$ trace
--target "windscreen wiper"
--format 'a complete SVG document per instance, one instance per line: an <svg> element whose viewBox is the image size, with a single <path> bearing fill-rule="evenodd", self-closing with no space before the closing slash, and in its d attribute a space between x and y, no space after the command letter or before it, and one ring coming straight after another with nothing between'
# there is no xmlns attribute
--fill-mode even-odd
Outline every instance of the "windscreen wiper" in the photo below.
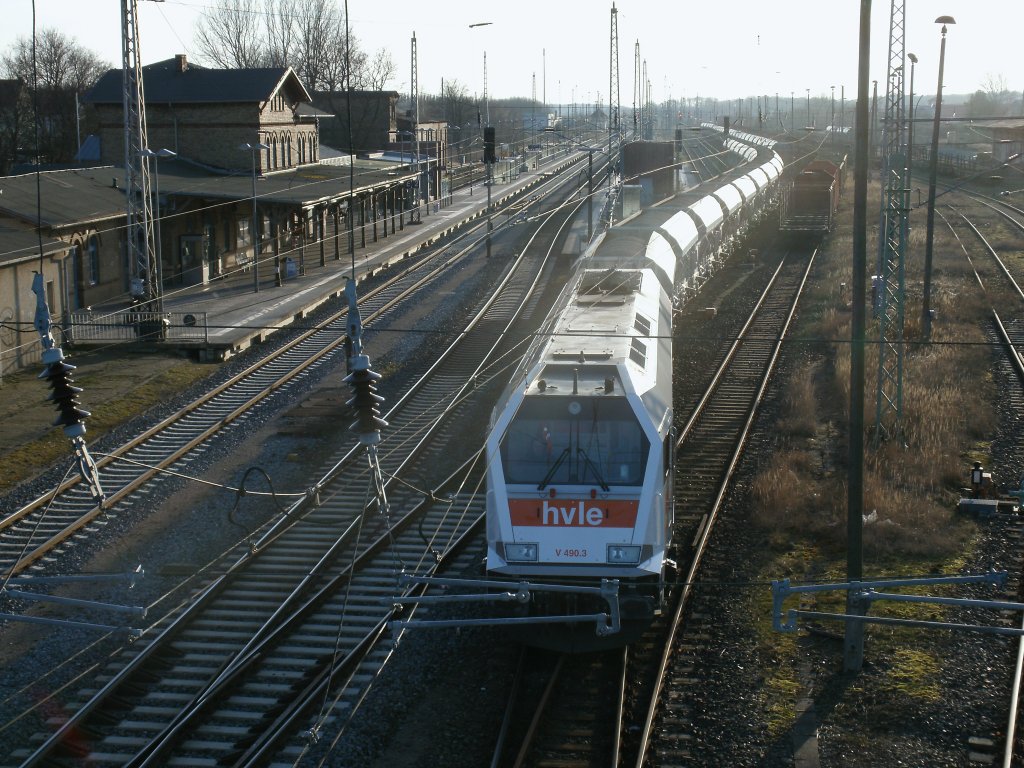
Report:
<svg viewBox="0 0 1024 768"><path fill-rule="evenodd" d="M581 448L577 448L577 454L583 456L586 465L593 473L603 491L608 492L610 489L608 485L603 478L597 466L589 457L585 450Z"/></svg>
<svg viewBox="0 0 1024 768"><path fill-rule="evenodd" d="M566 458L569 454L569 449L567 446L560 454L543 479L537 487L537 490L543 490L548 485L555 474Z"/></svg>

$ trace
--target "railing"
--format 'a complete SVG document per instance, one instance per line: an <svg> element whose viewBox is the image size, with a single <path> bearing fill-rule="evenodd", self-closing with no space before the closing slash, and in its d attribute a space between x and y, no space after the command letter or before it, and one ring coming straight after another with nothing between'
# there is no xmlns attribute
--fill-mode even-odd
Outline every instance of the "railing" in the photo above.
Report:
<svg viewBox="0 0 1024 768"><path fill-rule="evenodd" d="M72 343L86 343L128 341L152 341L208 343L207 313L182 311L159 313L126 309L113 312L98 312L86 310L72 312L67 336Z"/></svg>

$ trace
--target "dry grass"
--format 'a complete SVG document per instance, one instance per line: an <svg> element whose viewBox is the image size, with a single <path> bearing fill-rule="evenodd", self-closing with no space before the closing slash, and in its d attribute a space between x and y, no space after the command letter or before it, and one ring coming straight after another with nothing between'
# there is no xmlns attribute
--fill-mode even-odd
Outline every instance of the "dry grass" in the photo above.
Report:
<svg viewBox="0 0 1024 768"><path fill-rule="evenodd" d="M89 405L92 415L86 423L88 441L92 442L110 430L153 407L172 399L192 384L210 375L214 370L211 366L198 364L182 359L177 364L143 381L120 388L117 395L98 407ZM60 429L51 429L38 437L26 440L3 452L0 464L0 493L7 492L20 483L36 475L40 468L66 458L69 466L71 449L68 440ZM5 385L5 394L12 397L44 399L47 393L44 383L34 381L34 376L25 373L13 378ZM88 385L94 382L89 375L76 376L76 385ZM116 365L112 365L103 375L117 376ZM57 417L54 411L46 415L51 418Z"/></svg>
<svg viewBox="0 0 1024 768"><path fill-rule="evenodd" d="M789 379L783 401L783 412L777 424L778 433L788 438L809 438L815 435L819 426L819 419L815 405L814 376L821 364L806 364Z"/></svg>
<svg viewBox="0 0 1024 768"><path fill-rule="evenodd" d="M903 372L903 418L900 426L884 423L895 438L875 442L879 355L878 324L869 311L865 350L865 413L864 540L866 564L881 568L902 558L936 560L954 556L971 534L971 527L952 512L969 465L968 452L977 450L995 429L992 382L983 373L989 368L989 352L979 324L987 315L987 298L979 290L960 247L947 229L937 225L932 305L937 315L930 344L922 344L920 261L925 233L923 220L911 230L906 285ZM756 520L765 527L770 542L785 548L795 540L809 540L833 553L846 546L847 488L844 468L851 387L850 300L852 239L848 223L823 246L796 334L819 357L792 372L775 432L780 448L759 473L752 486ZM870 187L869 211L878 211L878 185ZM874 235L867 244L869 265L878 258Z"/></svg>

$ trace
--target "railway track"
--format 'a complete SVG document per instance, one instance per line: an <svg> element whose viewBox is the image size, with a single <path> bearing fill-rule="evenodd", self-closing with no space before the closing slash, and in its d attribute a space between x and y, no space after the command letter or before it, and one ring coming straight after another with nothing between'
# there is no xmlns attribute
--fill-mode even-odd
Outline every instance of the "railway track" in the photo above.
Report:
<svg viewBox="0 0 1024 768"><path fill-rule="evenodd" d="M609 766L609 755L617 755L619 746L619 726L627 683L625 677L625 650L576 655L523 649L492 762L492 768L523 768L530 766L577 768L584 766Z"/></svg>
<svg viewBox="0 0 1024 768"><path fill-rule="evenodd" d="M717 513L743 445L810 266L810 260L794 264L780 264L679 437L676 465L676 509L689 511L677 516L677 539L684 542L677 555L681 578L673 590L671 611L660 617L628 651L565 657L551 655L521 663L491 766L570 766L574 768L651 764L654 755L684 757L689 721L686 709L688 666L695 652L689 646L700 642L699 615L684 619ZM661 741L663 733L670 733L684 745ZM511 723L529 724L517 729ZM664 726L655 732L656 721Z"/></svg>
<svg viewBox="0 0 1024 768"><path fill-rule="evenodd" d="M995 362L1000 380L1008 383L1002 388L1004 403L1014 414L1024 414L1024 360L1018 350L1024 347L1024 324L1018 320L1004 322L994 309L992 327L989 334L995 348L1005 353ZM1006 768L1019 764L1024 752L1024 723L1022 719L1020 702L1021 682L1024 675L1024 636L1011 641L1014 648L1014 667L1008 695L1005 736L1000 764ZM1024 525L1019 516L1004 516L998 523L1005 529L1001 534L1012 542L1014 550L1008 581L1000 594L991 598L1024 603ZM1003 462L1012 466L1024 466L1024 451L1015 444L1010 450L1013 455L1002 457ZM1017 626L1024 630L1024 623L1017 622Z"/></svg>
<svg viewBox="0 0 1024 768"><path fill-rule="evenodd" d="M181 469L194 456L208 450L216 436L245 422L269 396L284 392L297 381L334 362L342 351L348 310L343 310L326 319L320 326L301 335L107 455L98 458L99 475L107 496L102 507L98 506L78 477L62 482L54 491L38 498L0 520L0 574L17 575L26 571L105 513L116 512L119 506L130 505L167 469ZM466 254L467 248L449 245L413 259L410 265L360 299L360 310L366 325L383 322L389 313L413 297L424 286L439 280ZM471 233L486 225L478 223ZM549 190L559 182L549 181Z"/></svg>
<svg viewBox="0 0 1024 768"><path fill-rule="evenodd" d="M279 751L307 750L316 739L289 743L298 727L316 734L345 720L372 676L361 670L381 666L394 639L384 630L392 616L400 572L431 573L449 558L458 558L459 543L484 512L471 481L465 492L425 491L390 481L410 474L420 460L435 466L440 452L450 461L467 458L478 441L466 440L462 414L483 391L482 385L529 336L513 324L531 306L555 243L573 211L565 210L545 230L549 248L526 248L472 322L385 417L391 423L378 451L390 504L376 505L372 479L356 445L342 451L311 497L299 501L180 613L147 632L130 650L118 656L96 689L84 691L69 708L74 712L30 754L15 757L25 765L77 765L84 761L113 765L257 764Z"/></svg>
<svg viewBox="0 0 1024 768"><path fill-rule="evenodd" d="M1004 320L993 306L991 326L986 332L994 348L1004 353L994 361L1001 381L1006 383L1001 389L1002 405L1019 418L1024 415L1024 361L1019 350L1024 349L1024 324L1018 319ZM1024 300L1024 293L1010 268L972 219L960 209L949 206L979 242L990 258L980 263L972 259L953 224L943 215L943 220L953 233L972 267L976 279L993 301L1002 294L985 286L985 279L1002 284L1011 298L1005 303L1019 311ZM1021 681L1024 676L1024 636L1015 640L1014 668L1008 693L1006 727L999 764L1007 768L1018 764L1024 752L1024 725L1021 721L1020 701ZM1024 602L1024 524L1017 516L994 522L1002 528L1001 536L1012 542L1015 553L1008 583L995 599ZM1024 223L1002 210L999 206L1024 214L1012 205L997 200L998 206L977 195L970 196L995 212L1019 232L1024 233ZM1024 451L1015 444L1010 447L1010 455L1000 454L1003 465L1024 467ZM978 754L990 759L997 757L985 740L975 743Z"/></svg>
<svg viewBox="0 0 1024 768"><path fill-rule="evenodd" d="M638 766L686 764L694 735L693 706L700 694L690 667L703 638L701 622L710 620L710 616L689 614L700 582L700 569L709 549L709 540L757 410L765 391L815 257L783 260L703 398L677 438L675 508L684 512L677 515L674 540L682 545L676 555L680 577L672 596L672 607L659 621L657 642L646 642L631 657L629 679L644 681L635 698L635 708L627 717L629 722L641 723L636 738L629 741L623 764Z"/></svg>

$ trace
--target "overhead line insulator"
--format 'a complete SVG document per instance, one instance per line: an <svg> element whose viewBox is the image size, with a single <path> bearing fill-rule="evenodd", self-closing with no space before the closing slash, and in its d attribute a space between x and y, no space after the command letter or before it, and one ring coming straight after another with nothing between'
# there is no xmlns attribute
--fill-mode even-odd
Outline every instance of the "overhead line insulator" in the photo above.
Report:
<svg viewBox="0 0 1024 768"><path fill-rule="evenodd" d="M376 393L376 383L382 379L381 375L370 368L369 356L357 355L350 359L352 372L343 380L353 388L354 396L345 403L356 412L356 420L349 427L360 435L360 441L371 446L379 442L381 429L388 426L388 422L380 417L379 405L384 402L384 398Z"/></svg>

